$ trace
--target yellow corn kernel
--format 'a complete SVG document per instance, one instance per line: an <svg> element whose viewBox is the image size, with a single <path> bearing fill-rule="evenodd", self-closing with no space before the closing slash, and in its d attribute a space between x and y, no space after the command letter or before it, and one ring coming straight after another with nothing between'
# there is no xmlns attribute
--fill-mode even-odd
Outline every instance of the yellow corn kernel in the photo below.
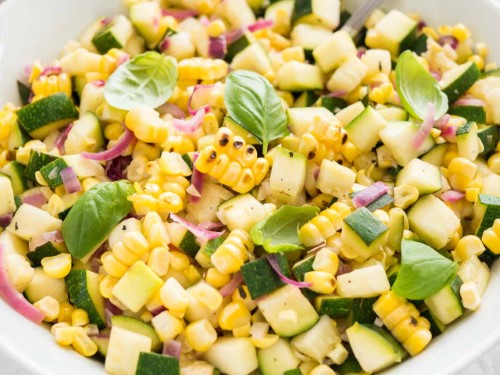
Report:
<svg viewBox="0 0 500 375"><path fill-rule="evenodd" d="M482 241L487 248L496 254L500 254L500 219L496 219L492 227L484 231L482 235Z"/></svg>
<svg viewBox="0 0 500 375"><path fill-rule="evenodd" d="M239 302L229 302L220 313L218 317L218 322L220 327L225 330L234 330L234 329L250 323L251 315L249 311L243 303Z"/></svg>
<svg viewBox="0 0 500 375"><path fill-rule="evenodd" d="M168 124L159 117L159 113L152 109L145 107L138 107L131 110L126 116L125 121L127 128L134 132L135 136L140 140L147 143L162 143L167 139L168 133Z"/></svg>
<svg viewBox="0 0 500 375"><path fill-rule="evenodd" d="M112 297L112 290L119 280L109 275L105 275L102 279L99 284L99 291L102 297L106 298L108 299Z"/></svg>
<svg viewBox="0 0 500 375"><path fill-rule="evenodd" d="M232 244L223 244L224 246L221 245L214 253L211 257L211 260L215 267L220 273L225 274L230 274L239 271L245 260L245 254L236 246Z"/></svg>
<svg viewBox="0 0 500 375"><path fill-rule="evenodd" d="M90 339L83 329L77 331L73 340L72 345L75 350L82 355L86 357L90 357L97 353L98 349L97 345Z"/></svg>
<svg viewBox="0 0 500 375"><path fill-rule="evenodd" d="M500 153L496 153L491 156L488 159L487 164L488 162L488 167L495 173L500 173Z"/></svg>
<svg viewBox="0 0 500 375"><path fill-rule="evenodd" d="M41 299L33 304L38 310L44 314L44 321L51 322L57 319L59 315L60 311L60 304L57 300L50 296L46 296Z"/></svg>
<svg viewBox="0 0 500 375"><path fill-rule="evenodd" d="M62 253L55 256L47 257L43 258L41 262L43 268L45 273L50 277L54 278L59 279L63 278L67 276L71 270L72 263L72 259L70 254Z"/></svg>
<svg viewBox="0 0 500 375"><path fill-rule="evenodd" d="M78 328L76 327L72 327L68 325L55 328L58 324L57 324L52 327L56 329L53 329L52 331L55 338L56 343L62 346L70 346L73 342L77 332L78 332Z"/></svg>
<svg viewBox="0 0 500 375"><path fill-rule="evenodd" d="M113 256L112 252L109 251L104 253L101 257L101 261L103 265L104 270L110 275L114 277L119 279L125 274L128 269L128 267L124 264L119 261Z"/></svg>
<svg viewBox="0 0 500 375"><path fill-rule="evenodd" d="M479 195L480 191L480 188L466 188L465 191L465 197L467 201L474 203Z"/></svg>
<svg viewBox="0 0 500 375"><path fill-rule="evenodd" d="M320 271L311 271L304 274L304 282L311 284L310 289L318 293L325 294L329 294L334 292L336 286L336 282L334 276L328 272Z"/></svg>
<svg viewBox="0 0 500 375"><path fill-rule="evenodd" d="M202 279L202 275L196 266L192 265L189 266L189 267L182 271L182 273L191 284L195 284L196 283Z"/></svg>
<svg viewBox="0 0 500 375"><path fill-rule="evenodd" d="M149 244L147 240L142 233L137 231L127 232L123 237L123 244L131 251L139 257L141 257L147 253L149 249Z"/></svg>
<svg viewBox="0 0 500 375"><path fill-rule="evenodd" d="M243 284L243 286L238 287L233 293L231 297L233 302L240 302L244 304L249 311L253 311L256 307L256 303L251 297L247 286Z"/></svg>
<svg viewBox="0 0 500 375"><path fill-rule="evenodd" d="M32 150L47 153L47 148L46 144L39 140L33 140L28 142L23 146L19 148L16 153L16 161L24 165L27 165L29 161L31 152ZM0 139L2 139L1 135ZM1 117L0 120L1 123Z"/></svg>
<svg viewBox="0 0 500 375"><path fill-rule="evenodd" d="M170 276L160 290L160 297L163 304L169 310L180 314L184 314L187 309L189 305L189 295L179 282L174 278Z"/></svg>
<svg viewBox="0 0 500 375"><path fill-rule="evenodd" d="M61 323L70 323L71 321L71 315L74 309L74 307L68 302L61 302L60 305L60 310L58 318L58 322Z"/></svg>
<svg viewBox="0 0 500 375"><path fill-rule="evenodd" d="M466 60L474 62L479 70L483 70L484 68L484 60L481 56L477 55L472 55Z"/></svg>
<svg viewBox="0 0 500 375"><path fill-rule="evenodd" d="M177 135L170 135L163 144L162 146L166 151L180 153L178 154L183 154L195 151L195 146L192 140L185 136Z"/></svg>
<svg viewBox="0 0 500 375"><path fill-rule="evenodd" d="M412 334L404 343L403 341L403 346L410 355L414 356L420 353L428 344L432 340L432 335L430 331L426 329L421 329Z"/></svg>
<svg viewBox="0 0 500 375"><path fill-rule="evenodd" d="M98 180L94 178L85 178L82 182L82 188L83 192L86 192L99 183L99 180Z"/></svg>
<svg viewBox="0 0 500 375"><path fill-rule="evenodd" d="M455 37L459 42L463 42L464 41L470 37L470 32L468 28L464 25L460 23L454 26L451 30L451 35Z"/></svg>
<svg viewBox="0 0 500 375"><path fill-rule="evenodd" d="M322 364L313 368L309 375L335 375L335 373L329 366Z"/></svg>
<svg viewBox="0 0 500 375"><path fill-rule="evenodd" d="M208 80L212 81L221 79L228 74L228 64L224 60L196 57L194 58L185 59L179 62L178 67L178 71L179 79L202 80Z"/></svg>
<svg viewBox="0 0 500 375"><path fill-rule="evenodd" d="M266 334L265 336L261 338L251 337L252 342L256 348L266 348L271 346L277 342L279 338L279 336L275 334Z"/></svg>
<svg viewBox="0 0 500 375"><path fill-rule="evenodd" d="M454 259L459 262L463 261L467 259L472 256L478 256L482 254L485 250L485 248L483 244L479 238L473 235L468 235L461 238L458 242L455 248L454 255Z"/></svg>
<svg viewBox="0 0 500 375"><path fill-rule="evenodd" d="M170 261L170 265L174 270L179 271L183 271L187 269L190 265L190 261L188 256L185 254L179 251L171 251L170 254L171 254Z"/></svg>
<svg viewBox="0 0 500 375"><path fill-rule="evenodd" d="M72 313L71 317L73 326L77 326L82 327L88 324L89 323L89 319L88 315L86 311L82 309L75 309Z"/></svg>
<svg viewBox="0 0 500 375"><path fill-rule="evenodd" d="M217 339L217 333L214 328L207 319L203 319L192 323L187 326L185 332L186 338L189 345L195 350L199 352L205 352L214 344Z"/></svg>
<svg viewBox="0 0 500 375"><path fill-rule="evenodd" d="M205 281L211 285L216 288L220 288L230 282L231 278L232 277L228 274L223 274L220 272L215 268L209 268L206 272L205 277Z"/></svg>
<svg viewBox="0 0 500 375"><path fill-rule="evenodd" d="M347 161L352 162L357 157L361 154L361 153L353 143L349 141L347 141L344 145L342 152L342 154Z"/></svg>
<svg viewBox="0 0 500 375"><path fill-rule="evenodd" d="M486 44L484 43L477 43L474 47L474 48L477 53L483 60L486 59L486 58L488 54L488 48Z"/></svg>
<svg viewBox="0 0 500 375"><path fill-rule="evenodd" d="M170 260L170 254L167 248L163 247L157 247L152 250L149 255L147 264L157 275L161 277L166 275L168 271Z"/></svg>
<svg viewBox="0 0 500 375"><path fill-rule="evenodd" d="M176 317L167 311L163 311L163 312L154 317L151 322L157 333L161 341L171 340L175 338L184 331L185 325L184 320Z"/></svg>
<svg viewBox="0 0 500 375"><path fill-rule="evenodd" d="M341 342L335 344L334 348L327 355L327 357L331 359L334 363L339 365L345 362L349 354L347 350Z"/></svg>
<svg viewBox="0 0 500 375"><path fill-rule="evenodd" d="M165 192L160 195L159 200L158 206L158 211L166 216L171 213L176 213L181 211L184 207L182 199L179 195L171 192Z"/></svg>
<svg viewBox="0 0 500 375"><path fill-rule="evenodd" d="M323 271L328 273L334 276L337 272L339 266L339 262L338 255L334 252L327 248L324 248L319 251L316 254L312 267L316 271Z"/></svg>
<svg viewBox="0 0 500 375"><path fill-rule="evenodd" d="M112 251L113 255L116 259L117 260L127 266L130 266L134 264L140 257L138 256L126 247L123 242L120 241L113 246Z"/></svg>
<svg viewBox="0 0 500 375"><path fill-rule="evenodd" d="M313 223L309 222L302 226L299 232L299 239L305 246L310 247L314 246L321 243L324 239L319 229Z"/></svg>
<svg viewBox="0 0 500 375"><path fill-rule="evenodd" d="M476 310L480 306L481 302L481 296L477 288L475 283L470 281L462 284L460 288L460 294L462 301L463 306L467 309L472 310Z"/></svg>
<svg viewBox="0 0 500 375"><path fill-rule="evenodd" d="M210 23L207 28L207 32L210 37L215 38L220 36L226 32L226 28L224 22L221 20L215 20Z"/></svg>
<svg viewBox="0 0 500 375"><path fill-rule="evenodd" d="M123 133L124 131L122 124L121 124L117 122L113 122L105 126L104 131L104 135L106 139L111 140L118 140Z"/></svg>
<svg viewBox="0 0 500 375"><path fill-rule="evenodd" d="M250 322L246 324L238 327L232 330L232 333L234 337L248 337L250 336L251 324Z"/></svg>
<svg viewBox="0 0 500 375"><path fill-rule="evenodd" d="M415 187L410 185L404 184L394 188L394 205L399 208L404 209L408 208L412 204L417 200L419 196L419 190Z"/></svg>

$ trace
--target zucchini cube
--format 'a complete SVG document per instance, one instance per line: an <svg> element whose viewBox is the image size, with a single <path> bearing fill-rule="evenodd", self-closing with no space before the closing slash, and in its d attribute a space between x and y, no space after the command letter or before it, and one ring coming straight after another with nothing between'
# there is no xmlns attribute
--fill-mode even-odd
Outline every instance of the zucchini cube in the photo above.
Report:
<svg viewBox="0 0 500 375"><path fill-rule="evenodd" d="M500 198L492 195L484 194L480 194L474 204L473 218L472 223L472 227L474 231L474 234L480 238L485 230L492 227L495 220L500 217Z"/></svg>

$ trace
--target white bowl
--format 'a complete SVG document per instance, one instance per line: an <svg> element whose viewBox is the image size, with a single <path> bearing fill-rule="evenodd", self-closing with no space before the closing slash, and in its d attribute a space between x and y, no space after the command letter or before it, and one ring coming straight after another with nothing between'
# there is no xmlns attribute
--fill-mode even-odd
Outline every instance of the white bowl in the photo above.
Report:
<svg viewBox="0 0 500 375"><path fill-rule="evenodd" d="M66 42L78 36L90 22L100 16L107 16L123 11L120 0L8 0L0 5L0 107L7 101L18 102L16 79L22 77L24 67L37 59L46 63L57 57ZM455 373L477 358L500 339L500 261L493 269L492 276L480 309L476 312L464 317L447 329L445 333L432 341L431 345L421 354L386 372L388 374L403 374L407 375L434 374L444 375ZM37 326L16 313L0 299L0 350L12 358L22 372L37 375L66 375L73 370L79 375L95 375L104 373L103 367L97 362L83 358L70 350L65 350L57 346L46 328ZM420 13L430 25L463 23L469 27L475 41L485 41L488 45L492 61L500 62L500 46L496 40L500 29L500 4L491 0L419 0L395 0L384 3L385 8L395 7L404 11ZM5 374L6 370L3 363L0 373ZM346 1L352 5L353 0Z"/></svg>

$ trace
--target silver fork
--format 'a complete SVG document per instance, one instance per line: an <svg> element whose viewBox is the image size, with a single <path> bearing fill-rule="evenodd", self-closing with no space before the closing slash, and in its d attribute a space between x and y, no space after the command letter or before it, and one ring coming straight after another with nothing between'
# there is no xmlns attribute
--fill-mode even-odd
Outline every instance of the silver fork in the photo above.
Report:
<svg viewBox="0 0 500 375"><path fill-rule="evenodd" d="M371 14L374 10L382 4L384 0L365 0L362 6L355 11L343 26L341 29L349 33L352 38L353 38L358 34L366 20Z"/></svg>

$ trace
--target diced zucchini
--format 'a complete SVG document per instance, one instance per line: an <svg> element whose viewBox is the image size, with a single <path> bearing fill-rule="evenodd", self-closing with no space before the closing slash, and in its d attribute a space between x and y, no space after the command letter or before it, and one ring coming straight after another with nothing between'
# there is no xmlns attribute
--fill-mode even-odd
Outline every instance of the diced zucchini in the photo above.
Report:
<svg viewBox="0 0 500 375"><path fill-rule="evenodd" d="M478 257L474 255L465 260L461 263L458 271L458 275L464 283L469 282L475 283L478 292L481 296L484 293L488 284L490 276L490 270L487 264L480 261Z"/></svg>
<svg viewBox="0 0 500 375"><path fill-rule="evenodd" d="M254 41L234 56L231 63L231 70L249 70L264 75L273 70L271 62L268 55L266 51L262 46L259 41Z"/></svg>
<svg viewBox="0 0 500 375"><path fill-rule="evenodd" d="M279 88L282 90L293 91L316 90L323 90L323 76L321 71L317 66L296 61L291 61L284 64L278 71L278 76Z"/></svg>
<svg viewBox="0 0 500 375"><path fill-rule="evenodd" d="M370 298L353 298L352 308L347 321L351 324L357 322L361 324L373 324L377 316L373 309L373 305L379 297L374 297Z"/></svg>
<svg viewBox="0 0 500 375"><path fill-rule="evenodd" d="M470 122L475 122L481 124L486 124L486 113L484 107L480 106L463 105L457 106L459 105L455 105L450 107L448 112L450 115L454 115L459 116L464 118Z"/></svg>
<svg viewBox="0 0 500 375"><path fill-rule="evenodd" d="M273 196L286 203L290 203L295 201L304 188L306 173L306 157L301 154L293 152L282 147L278 147L274 157L273 166L270 177L270 186Z"/></svg>
<svg viewBox="0 0 500 375"><path fill-rule="evenodd" d="M407 121L409 116L408 112L403 108L398 106L389 106L381 107L377 106L376 110L385 120L389 122L396 121Z"/></svg>
<svg viewBox="0 0 500 375"><path fill-rule="evenodd" d="M266 208L259 201L249 194L242 194L226 201L219 206L217 216L223 224L227 226L230 231L237 229L241 229L249 232L254 225L265 217L267 214Z"/></svg>
<svg viewBox="0 0 500 375"><path fill-rule="evenodd" d="M49 296L60 302L64 302L68 301L68 294L64 279L56 279L48 276L40 266L34 269L33 279L30 284L24 292L27 299L30 303L35 303L45 297Z"/></svg>
<svg viewBox="0 0 500 375"><path fill-rule="evenodd" d="M196 236L194 234L187 230L185 230L184 235L181 240L177 247L188 255L194 258L200 249L200 245L197 240Z"/></svg>
<svg viewBox="0 0 500 375"><path fill-rule="evenodd" d="M347 102L341 98L325 96L321 96L321 106L327 109L334 114L336 114L342 110L343 109L347 107Z"/></svg>
<svg viewBox="0 0 500 375"><path fill-rule="evenodd" d="M225 57L224 57L226 61L231 62L237 54L241 52L251 44L255 41L255 39L252 34L248 32L244 32L241 36L229 44L227 46L227 51Z"/></svg>
<svg viewBox="0 0 500 375"><path fill-rule="evenodd" d="M74 171L78 178L83 179L89 177L96 177L105 175L105 171L103 166L101 162L95 160L87 159L83 157L79 154L73 155L65 155L61 157L66 163L69 167L73 168Z"/></svg>
<svg viewBox="0 0 500 375"><path fill-rule="evenodd" d="M286 285L259 300L257 305L269 324L275 332L277 334L283 337L287 337L294 336L305 331L311 327L318 321L319 317L314 308L304 296L297 287L290 285Z"/></svg>
<svg viewBox="0 0 500 375"><path fill-rule="evenodd" d="M231 0L233 1L223 2L219 5L219 10L221 11L222 15L232 28L235 29L242 28L253 23L255 23L256 19L254 14L252 10L246 1L247 0Z"/></svg>
<svg viewBox="0 0 500 375"><path fill-rule="evenodd" d="M471 123L469 122L464 125L458 128L456 134L456 139L458 151L459 156L465 158L469 160L474 161L483 149L482 143L477 134L478 130L476 123Z"/></svg>
<svg viewBox="0 0 500 375"><path fill-rule="evenodd" d="M433 195L427 195L420 198L413 204L408 213L408 218L410 229L416 233L422 240L430 246L436 249L441 249L449 242L460 226L460 221L452 210L442 201Z"/></svg>
<svg viewBox="0 0 500 375"><path fill-rule="evenodd" d="M221 373L232 374L247 374L251 373L258 368L259 364L257 358L256 350L250 338L223 337L219 337L209 350L202 357L219 369Z"/></svg>
<svg viewBox="0 0 500 375"><path fill-rule="evenodd" d="M61 230L62 221L55 218L45 211L28 204L22 204L17 210L10 224L6 229L15 235L25 240L30 240L31 238L44 233L57 230Z"/></svg>
<svg viewBox="0 0 500 375"><path fill-rule="evenodd" d="M447 325L459 317L463 314L463 307L460 295L460 287L463 283L459 276L455 276L451 281L435 294L424 300L425 304L428 306L430 311L442 324Z"/></svg>
<svg viewBox="0 0 500 375"><path fill-rule="evenodd" d="M371 373L384 369L394 364L402 361L408 355L400 345L389 333L374 325L362 324L356 323L350 327L346 331L352 349L356 358L364 371Z"/></svg>
<svg viewBox="0 0 500 375"><path fill-rule="evenodd" d="M433 337L435 337L439 335L444 331L446 327L435 315L430 312L430 310L427 310L423 312L422 311L421 316L425 318L429 321L430 326L430 330Z"/></svg>
<svg viewBox="0 0 500 375"><path fill-rule="evenodd" d="M15 151L22 146L32 138L24 129L17 121L12 124L9 135L7 144L9 151Z"/></svg>
<svg viewBox="0 0 500 375"><path fill-rule="evenodd" d="M367 106L363 111L348 124L345 128L348 134L350 141L363 153L370 151L377 143L380 139L379 132L387 125L387 121L375 110L371 106Z"/></svg>
<svg viewBox="0 0 500 375"><path fill-rule="evenodd" d="M480 77L480 72L476 64L471 61L458 66L445 72L442 77L440 83L441 89L448 97L449 103L453 103L469 89Z"/></svg>
<svg viewBox="0 0 500 375"><path fill-rule="evenodd" d="M141 352L138 359L137 368L135 375L180 375L180 369L179 360L176 358L155 353Z"/></svg>
<svg viewBox="0 0 500 375"><path fill-rule="evenodd" d="M72 270L65 280L71 302L76 307L85 310L88 314L90 323L95 324L100 328L106 327L104 311L104 301L99 291L99 275L91 271L83 269L78 270Z"/></svg>
<svg viewBox="0 0 500 375"><path fill-rule="evenodd" d="M315 117L318 117L322 120L330 124L335 125L339 123L333 114L328 109L321 107L310 107L306 108L287 108L288 124L290 130L295 136L300 137L307 132L308 129L311 125Z"/></svg>
<svg viewBox="0 0 500 375"><path fill-rule="evenodd" d="M473 218L471 228L476 236L480 238L485 230L492 227L495 220L500 218L500 198L492 195L484 194L479 194L478 198L474 204Z"/></svg>
<svg viewBox="0 0 500 375"><path fill-rule="evenodd" d="M428 36L424 33L419 34L411 46L410 49L418 55L420 55L425 52L427 51L427 42Z"/></svg>
<svg viewBox="0 0 500 375"><path fill-rule="evenodd" d="M347 125L353 120L360 114L364 111L365 107L365 106L362 101L358 101L344 108L338 112L337 112L335 117L339 120L343 127Z"/></svg>
<svg viewBox="0 0 500 375"><path fill-rule="evenodd" d="M323 193L331 195L338 198L348 194L350 192L355 181L356 175L351 169L341 165L334 161L323 159L319 171L316 182L316 187Z"/></svg>
<svg viewBox="0 0 500 375"><path fill-rule="evenodd" d="M328 90L332 92L339 91L349 93L359 86L360 86L364 77L366 76L367 68L357 56L349 56L346 60L342 61L339 67L334 72L326 84ZM362 92L359 96L359 100L363 100L367 103L368 97Z"/></svg>
<svg viewBox="0 0 500 375"><path fill-rule="evenodd" d="M109 106L105 100L104 95L104 86L100 86L96 85L92 82L88 82L84 87L82 91L80 102L80 113L83 114L88 112L99 113L99 117L104 121L106 121L106 111Z"/></svg>
<svg viewBox="0 0 500 375"><path fill-rule="evenodd" d="M409 48L414 43L416 36L417 22L399 10L394 9L389 12L379 21L375 25L375 26L367 31L365 42L367 46L373 49L376 48L385 49L389 51L394 59L403 51Z"/></svg>
<svg viewBox="0 0 500 375"><path fill-rule="evenodd" d="M321 315L325 314L332 318L347 318L352 310L353 300L352 298L347 298L335 296L319 296L315 298L315 305L317 312Z"/></svg>
<svg viewBox="0 0 500 375"><path fill-rule="evenodd" d="M145 40L149 48L154 48L163 36L162 29L160 25L161 11L158 3L156 2L144 1L146 2L133 3L129 10L130 20L137 31Z"/></svg>
<svg viewBox="0 0 500 375"><path fill-rule="evenodd" d="M421 160L431 164L435 166L440 167L443 163L444 156L446 153L448 149L448 144L446 143L442 143L444 144L440 144L436 145L426 153L420 157Z"/></svg>
<svg viewBox="0 0 500 375"><path fill-rule="evenodd" d="M34 182L36 181L35 174L38 170L39 172L41 168L57 159L57 157L52 155L40 152L36 150L31 150L30 154L30 158L26 167L24 175L26 179Z"/></svg>
<svg viewBox="0 0 500 375"><path fill-rule="evenodd" d="M126 44L128 40L133 34L133 27L130 21L124 15L118 15L108 24L103 26L93 37L92 42L96 49L103 55L113 48L122 49Z"/></svg>
<svg viewBox="0 0 500 375"><path fill-rule="evenodd" d="M488 126L480 126L477 134L483 145L483 150L479 155L484 157L495 150L498 143L500 139L499 127L495 125Z"/></svg>
<svg viewBox="0 0 500 375"><path fill-rule="evenodd" d="M336 32L329 38L325 40L313 50L313 57L323 72L328 73L335 69L344 61L349 57L356 56L357 52L356 46L347 32L342 30Z"/></svg>
<svg viewBox="0 0 500 375"><path fill-rule="evenodd" d="M362 257L366 259L368 258L378 251L380 247L384 245L387 240L388 232L388 228L373 214L366 207L361 207L346 217L344 219L344 226L341 235L342 243L342 247L349 250L357 253Z"/></svg>
<svg viewBox="0 0 500 375"><path fill-rule="evenodd" d="M440 168L434 165L418 159L413 159L398 173L395 185L397 187L403 185L409 185L418 189L420 195L432 194L441 190L442 186L441 175Z"/></svg>
<svg viewBox="0 0 500 375"><path fill-rule="evenodd" d="M383 267L379 264L370 266L354 270L348 273L337 276L337 294L342 297L353 298L368 298L377 296L390 289L390 285L388 281L386 273Z"/></svg>
<svg viewBox="0 0 500 375"><path fill-rule="evenodd" d="M151 348L152 351L159 351L163 346L154 328L150 325L142 321L128 316L122 315L112 316L111 321L112 327L119 327L127 330L133 332L144 335L150 338L152 343Z"/></svg>
<svg viewBox="0 0 500 375"><path fill-rule="evenodd" d="M295 277L298 281L304 281L305 275L306 273L314 270L312 266L315 258L315 256L311 256L303 259L299 261L294 263L292 267L292 272ZM304 295L310 300L314 299L317 295L317 293L311 290L306 288L302 288L301 290ZM318 310L317 305L316 308Z"/></svg>
<svg viewBox="0 0 500 375"><path fill-rule="evenodd" d="M272 1L266 8L264 18L267 20L273 20L273 31L282 35L287 35L290 33L291 25L291 19L294 6L294 0L282 0L278 1Z"/></svg>
<svg viewBox="0 0 500 375"><path fill-rule="evenodd" d="M40 170L40 172L48 186L53 189L54 189L63 184L61 175L61 171L68 167L68 165L63 158L59 158L55 160L44 166Z"/></svg>
<svg viewBox="0 0 500 375"><path fill-rule="evenodd" d="M78 117L78 112L75 107L70 98L63 93L58 93L46 97L22 107L17 113L19 122L23 129L27 132L34 138L43 139L53 131L62 128Z"/></svg>
<svg viewBox="0 0 500 375"><path fill-rule="evenodd" d="M17 85L19 96L21 100L22 105L26 105L29 103L32 92L30 86L29 86L18 80L17 81Z"/></svg>
<svg viewBox="0 0 500 375"><path fill-rule="evenodd" d="M368 69L367 76L370 76L382 73L388 75L389 75L392 69L391 56L390 52L384 49L367 49L361 57L361 61L365 64ZM405 118L401 120L406 120Z"/></svg>
<svg viewBox="0 0 500 375"><path fill-rule="evenodd" d="M286 339L280 338L276 343L266 348L258 349L257 354L259 365L259 369L262 375L282 375L287 371L295 368L299 365L300 361L294 353L290 344Z"/></svg>
<svg viewBox="0 0 500 375"><path fill-rule="evenodd" d="M348 357L347 358L341 365L333 366L332 367L333 370L337 373L341 375L356 374L360 373L363 371L359 363L355 357L352 353L349 353Z"/></svg>
<svg viewBox="0 0 500 375"><path fill-rule="evenodd" d="M403 238L404 230L408 228L408 220L405 212L401 208L393 207L389 212L389 230L388 239L386 245L390 248L396 251L401 251L401 242Z"/></svg>
<svg viewBox="0 0 500 375"><path fill-rule="evenodd" d="M316 102L318 100L319 96L312 91L310 90L305 90L307 91L303 91L301 95L294 101L293 106L294 107L308 107L313 106Z"/></svg>
<svg viewBox="0 0 500 375"><path fill-rule="evenodd" d="M430 134L425 140L420 147L416 148L412 146L412 141L419 129L419 126L411 122L403 121L396 121L394 122L389 122L380 132L380 138L385 145L389 148L394 158L398 164L404 166L412 160L430 150L436 143ZM402 145L407 145L404 147L400 146Z"/></svg>
<svg viewBox="0 0 500 375"><path fill-rule="evenodd" d="M104 138L101 126L97 117L92 112L87 112L74 122L70 131L64 144L65 154L78 154L82 152L97 152L104 146Z"/></svg>
<svg viewBox="0 0 500 375"><path fill-rule="evenodd" d="M96 345L98 349L98 353L103 357L105 358L107 354L109 345L109 343L110 337L109 339L110 330L106 329L106 330L100 332L100 334L95 336L89 336L89 337Z"/></svg>
<svg viewBox="0 0 500 375"><path fill-rule="evenodd" d="M5 214L12 213L16 210L16 206L14 198L14 193L10 177L4 175L0 175L0 196L2 197L0 201L0 216Z"/></svg>
<svg viewBox="0 0 500 375"><path fill-rule="evenodd" d="M332 34L331 30L323 26L319 25L301 24L297 24L293 29L291 33L291 42L293 46L300 46L304 49L307 59L313 58L313 50L329 38Z"/></svg>
<svg viewBox="0 0 500 375"><path fill-rule="evenodd" d="M0 173L9 177L14 194L17 195L21 194L27 190L28 186L24 176L25 174L25 166L21 164L15 160L14 160L4 165L0 170Z"/></svg>
<svg viewBox="0 0 500 375"><path fill-rule="evenodd" d="M10 232L5 230L0 233L0 244L4 247L6 254L14 253L22 256L26 256L28 252L28 243Z"/></svg>
<svg viewBox="0 0 500 375"><path fill-rule="evenodd" d="M217 221L217 213L221 202L229 200L235 195L223 187L219 184L208 182L204 184L202 196L198 202L189 202L186 207L187 215L187 219L198 223L203 222L212 222Z"/></svg>
<svg viewBox="0 0 500 375"><path fill-rule="evenodd" d="M208 240L197 252L194 256L195 260L204 268L210 268L215 267L211 261L211 257L222 243L224 242L225 238L222 236L216 238Z"/></svg>
<svg viewBox="0 0 500 375"><path fill-rule="evenodd" d="M301 23L318 24L322 25L328 29L333 30L337 28L340 22L340 0L296 0L294 6L292 14L292 24L299 22Z"/></svg>
<svg viewBox="0 0 500 375"><path fill-rule="evenodd" d="M256 299L272 292L284 286L285 284L271 266L266 258L260 258L253 261L246 263L241 267L241 271L243 279L248 288L251 298ZM280 269L285 275L289 274L288 263L286 258L282 255L278 255L278 262Z"/></svg>
<svg viewBox="0 0 500 375"><path fill-rule="evenodd" d="M61 244L51 243L53 242L48 242L38 247L34 251L30 251L27 255L27 258L32 262L33 267L37 267L41 266L41 262L43 258L57 255L61 253L61 252L56 246Z"/></svg>
<svg viewBox="0 0 500 375"><path fill-rule="evenodd" d="M143 352L149 353L151 349L151 339L144 335L140 334L118 327L112 327L107 354L105 361L105 369L107 373L125 375L136 375L140 354Z"/></svg>

